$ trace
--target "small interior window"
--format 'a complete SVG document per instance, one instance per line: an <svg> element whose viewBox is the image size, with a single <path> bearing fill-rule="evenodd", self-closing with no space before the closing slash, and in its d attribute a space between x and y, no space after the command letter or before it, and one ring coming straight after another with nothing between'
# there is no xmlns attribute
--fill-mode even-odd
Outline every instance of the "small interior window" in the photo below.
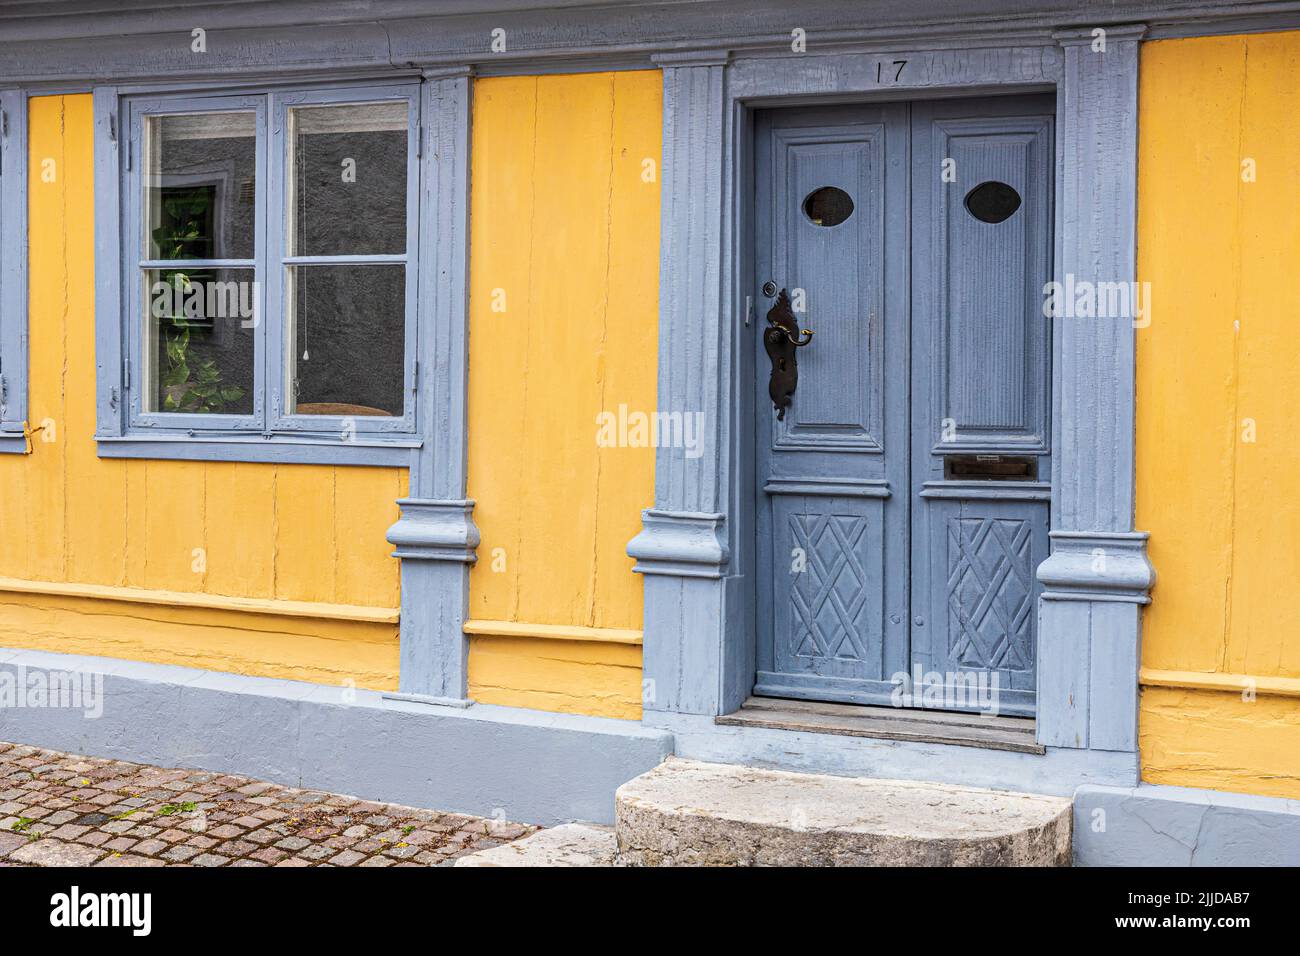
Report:
<svg viewBox="0 0 1300 956"><path fill-rule="evenodd" d="M829 227L841 224L851 216L854 210L854 204L848 193L841 189L827 186L813 191L803 201L803 210L808 219L815 225Z"/></svg>
<svg viewBox="0 0 1300 956"><path fill-rule="evenodd" d="M1022 201L1018 192L1010 185L997 181L986 181L971 189L966 196L965 205L970 214L982 222L993 224L1001 223L1014 214L1020 206Z"/></svg>

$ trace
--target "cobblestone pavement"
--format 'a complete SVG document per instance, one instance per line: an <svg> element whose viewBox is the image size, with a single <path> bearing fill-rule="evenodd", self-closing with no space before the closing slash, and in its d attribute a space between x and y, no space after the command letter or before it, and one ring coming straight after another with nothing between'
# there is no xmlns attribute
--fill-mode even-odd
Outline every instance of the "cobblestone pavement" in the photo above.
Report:
<svg viewBox="0 0 1300 956"><path fill-rule="evenodd" d="M229 866L244 867L359 866L368 867L441 865L464 854L509 842L536 831L537 827L443 812L366 801L325 792L290 788L237 776L182 769L170 769L83 756L0 742L0 866Z"/></svg>

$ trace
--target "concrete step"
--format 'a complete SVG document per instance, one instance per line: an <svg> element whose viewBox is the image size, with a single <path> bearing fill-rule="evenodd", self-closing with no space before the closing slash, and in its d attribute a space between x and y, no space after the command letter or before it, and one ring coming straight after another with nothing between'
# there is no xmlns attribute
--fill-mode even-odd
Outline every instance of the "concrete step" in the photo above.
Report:
<svg viewBox="0 0 1300 956"><path fill-rule="evenodd" d="M617 847L613 830L605 827L581 824L565 824L549 829L545 829L517 841L464 856L454 861L456 867L558 867L613 866Z"/></svg>
<svg viewBox="0 0 1300 956"><path fill-rule="evenodd" d="M621 866L732 866L737 865L808 866L1069 866L1071 861L1071 803L1069 799L919 782L826 776L672 759L621 786L616 795L616 832Z"/></svg>

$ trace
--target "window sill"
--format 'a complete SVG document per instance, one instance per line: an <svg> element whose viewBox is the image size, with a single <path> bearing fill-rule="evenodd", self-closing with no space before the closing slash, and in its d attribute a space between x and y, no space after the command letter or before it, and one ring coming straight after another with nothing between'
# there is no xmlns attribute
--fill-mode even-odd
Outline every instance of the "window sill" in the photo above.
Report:
<svg viewBox="0 0 1300 956"><path fill-rule="evenodd" d="M95 436L100 458L248 462L404 467L410 464L412 450L421 447L422 442L417 437L376 441L369 438L347 442L297 436L251 437L190 437L133 434L124 436Z"/></svg>
<svg viewBox="0 0 1300 956"><path fill-rule="evenodd" d="M0 454L26 454L28 450L27 439L22 432L6 432L0 432Z"/></svg>

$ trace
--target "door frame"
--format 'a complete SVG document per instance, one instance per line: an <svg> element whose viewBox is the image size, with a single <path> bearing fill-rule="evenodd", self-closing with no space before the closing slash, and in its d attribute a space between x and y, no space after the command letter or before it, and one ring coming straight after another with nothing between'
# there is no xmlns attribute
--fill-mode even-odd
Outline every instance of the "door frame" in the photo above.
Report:
<svg viewBox="0 0 1300 956"><path fill-rule="evenodd" d="M712 718L736 710L752 688L755 660L754 461L750 426L756 372L746 324L762 321L757 302L747 308L753 238L752 119L755 108L1001 93L1056 93L1055 281L1133 282L1136 278L1137 51L1146 26L1129 24L999 41L980 36L946 42L940 49L839 48L835 53L778 56L690 50L655 56L665 79L660 257L659 410L704 413L703 454L691 459L679 447L656 450L655 506L643 512L642 530L627 546L645 588L643 723L675 731L679 753L746 762L776 747L767 737L714 726ZM1142 610L1154 581L1144 533L1134 528L1134 334L1131 316L1106 319L1068 318L1053 322L1051 554L1036 571L1040 580L1037 736L1043 755L940 748L953 759L935 761L932 748L848 738L802 742L805 767L978 783L995 767L998 785L1065 792L1084 782L1132 786L1138 779L1137 712Z"/></svg>
<svg viewBox="0 0 1300 956"><path fill-rule="evenodd" d="M885 705L896 699L898 674L925 671L978 673L946 653L951 620L943 627L948 600L950 519L978 517L986 530L1010 519L1026 525L1028 560L1008 562L1030 587L1016 617L1036 635L1037 597L1042 585L1031 576L1047 554L1050 471L1051 324L1040 318L1041 288L1052 277L1055 95L1036 93L893 100L771 110L754 108L754 245L750 254L759 273L747 292L759 306L748 330L756 368L751 385L757 392L754 414L757 673L753 695ZM948 193L938 185L936 138L988 133L1033 138L1033 168L1019 188L1033 191L1020 220L1035 240L1026 260L1033 285L1023 332L1032 336L1020 380L1024 387L1024 433L1010 436L963 427L961 438L943 439L943 453L990 452L1034 455L1040 471L1031 482L956 482L937 470L940 437L933 423L948 412L941 390L945 384L944 297L931 292L931 268L945 270L937 241L961 223L938 224ZM857 167L856 189L833 176L800 182L799 190L835 183L854 192L858 206L845 226L866 251L876 296L856 311L880 313L871 359L871 419L862 419L863 436L851 439L809 426L807 433L783 432L770 413L761 313L774 297L758 287L764 278L802 287L773 241L800 221L782 180L796 168L781 149L811 141L838 155L848 141L876 157L870 167ZM783 569L799 534L788 527L796 514L830 519L862 518L867 547L854 571L869 580L861 612L877 639L863 636L866 655L846 663L828 659L809 669L778 659L795 612L786 595L804 594L810 578ZM998 666L998 713L1033 717L1036 664L1027 677ZM829 319L815 303L819 293L808 289L813 306L806 320L818 329ZM800 354L817 366L823 344ZM913 686L908 706L920 707L921 693ZM916 361L917 349L935 362ZM973 701L952 711L979 709ZM794 422L804 419L795 401ZM809 571L818 558L809 548ZM811 366L799 378L818 374Z"/></svg>

